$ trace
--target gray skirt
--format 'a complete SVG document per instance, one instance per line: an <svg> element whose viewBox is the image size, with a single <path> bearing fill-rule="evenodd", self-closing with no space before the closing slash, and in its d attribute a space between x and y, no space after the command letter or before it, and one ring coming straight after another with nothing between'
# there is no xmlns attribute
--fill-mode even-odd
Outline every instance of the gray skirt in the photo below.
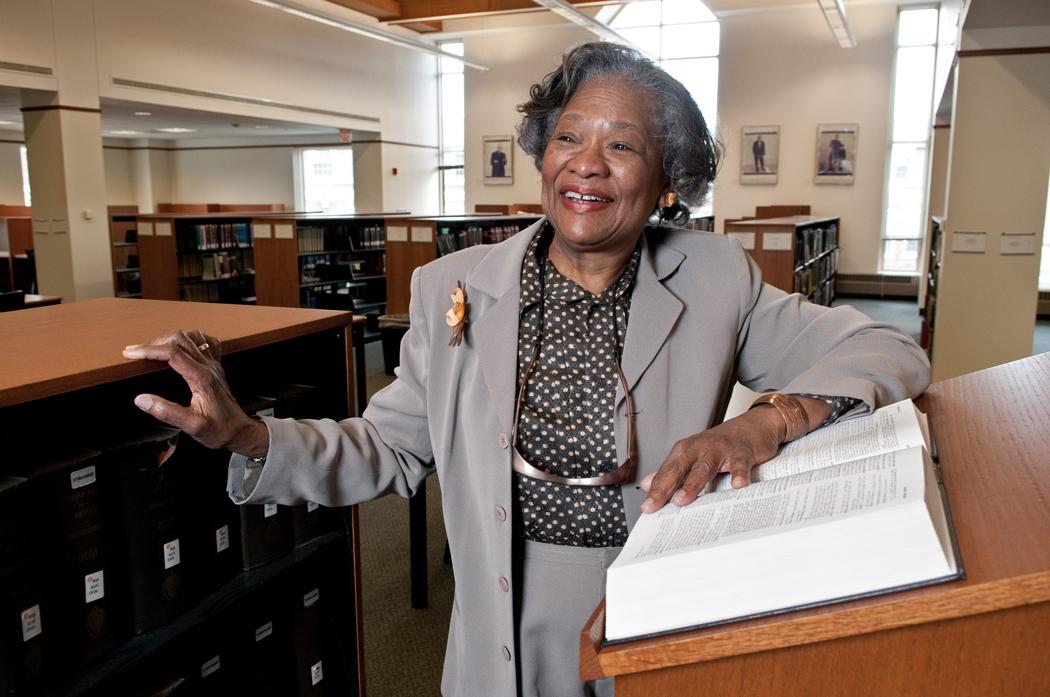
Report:
<svg viewBox="0 0 1050 697"><path fill-rule="evenodd" d="M522 563L518 566L521 574L517 638L519 675L519 697L613 697L613 678L590 683L579 679L579 638L581 630L604 595L606 570L623 548L584 548L525 541L522 552Z"/></svg>

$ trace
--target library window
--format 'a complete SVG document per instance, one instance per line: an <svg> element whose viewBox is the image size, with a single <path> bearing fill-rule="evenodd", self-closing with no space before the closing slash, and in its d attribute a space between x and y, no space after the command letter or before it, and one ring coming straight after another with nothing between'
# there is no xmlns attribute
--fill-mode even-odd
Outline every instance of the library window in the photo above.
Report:
<svg viewBox="0 0 1050 697"><path fill-rule="evenodd" d="M892 136L887 155L888 161L879 271L891 273L917 273L921 246L926 227L925 215L936 52L938 13L936 8L924 7L916 9L901 9L898 14L892 117Z"/></svg>
<svg viewBox="0 0 1050 697"><path fill-rule="evenodd" d="M439 61L439 119L440 157L439 162L441 205L444 214L461 214L465 212L464 139L465 122L464 107L464 67L461 62L441 57ZM463 56L464 46L461 40L438 43L442 50L454 55Z"/></svg>
<svg viewBox="0 0 1050 697"><path fill-rule="evenodd" d="M700 108L711 132L716 131L720 34L720 26L714 14L699 0L640 0L632 3L604 6L596 16L655 60L663 68L686 87ZM712 215L712 198L710 193L694 215Z"/></svg>
<svg viewBox="0 0 1050 697"><path fill-rule="evenodd" d="M28 207L32 205L32 199L28 167L27 148L21 145L19 149L20 157L22 182L24 205Z"/></svg>
<svg viewBox="0 0 1050 697"><path fill-rule="evenodd" d="M353 151L351 147L338 147L336 148L302 148L297 151L298 161L297 171L300 184L296 203L297 209L312 212L335 213L354 213L355 207L353 161Z"/></svg>

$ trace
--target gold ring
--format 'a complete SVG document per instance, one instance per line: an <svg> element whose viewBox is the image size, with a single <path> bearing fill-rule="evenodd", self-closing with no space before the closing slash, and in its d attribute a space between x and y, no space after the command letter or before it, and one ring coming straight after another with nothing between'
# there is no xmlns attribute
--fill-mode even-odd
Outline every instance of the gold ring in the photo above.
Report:
<svg viewBox="0 0 1050 697"><path fill-rule="evenodd" d="M209 349L209 344L210 343L206 342L197 346L198 351L203 352Z"/></svg>

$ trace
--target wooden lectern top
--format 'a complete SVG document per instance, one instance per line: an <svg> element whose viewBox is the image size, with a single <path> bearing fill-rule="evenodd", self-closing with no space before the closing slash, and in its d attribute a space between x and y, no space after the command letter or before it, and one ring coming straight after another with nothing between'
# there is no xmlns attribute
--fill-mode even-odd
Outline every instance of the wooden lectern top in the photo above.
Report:
<svg viewBox="0 0 1050 697"><path fill-rule="evenodd" d="M626 675L836 640L853 638L893 629L948 621L1050 601L1050 352L933 384L917 402L920 409L927 412L953 516L967 578L960 581L797 612L603 647L604 600L581 632L581 677L589 679ZM717 590L707 590L708 595L717 603ZM991 646L996 637L986 637Z"/></svg>

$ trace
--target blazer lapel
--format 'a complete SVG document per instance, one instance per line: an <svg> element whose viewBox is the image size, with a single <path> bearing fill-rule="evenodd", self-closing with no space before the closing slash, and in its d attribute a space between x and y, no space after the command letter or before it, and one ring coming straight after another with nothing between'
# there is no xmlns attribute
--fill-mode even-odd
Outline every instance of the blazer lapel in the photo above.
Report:
<svg viewBox="0 0 1050 697"><path fill-rule="evenodd" d="M517 368L517 352L521 264L533 235L545 221L541 220L515 235L510 240L494 247L477 266L468 280L468 300L484 310L469 328L476 350L484 379L490 394L493 410L505 433L510 434L512 427ZM486 296L485 304L481 303L481 295Z"/></svg>
<svg viewBox="0 0 1050 697"><path fill-rule="evenodd" d="M668 337L682 311L682 302L664 286L662 281L674 272L685 258L683 253L658 242L654 244L647 233L644 243L631 301L630 313L622 358L622 367L629 389L633 389ZM619 393L617 402L623 399L623 395Z"/></svg>

